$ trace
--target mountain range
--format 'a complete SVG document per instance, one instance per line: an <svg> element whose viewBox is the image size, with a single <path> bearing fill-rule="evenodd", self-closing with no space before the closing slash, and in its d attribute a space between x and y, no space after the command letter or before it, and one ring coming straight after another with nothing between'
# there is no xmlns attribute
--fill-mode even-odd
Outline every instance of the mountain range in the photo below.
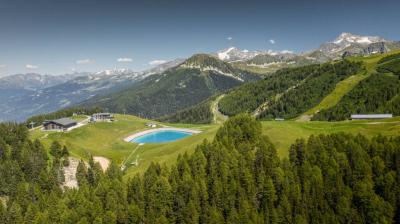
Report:
<svg viewBox="0 0 400 224"><path fill-rule="evenodd" d="M187 59L177 59L141 72L124 69L116 70L106 70L93 73L77 73L58 76L34 74L33 73L12 75L0 78L0 120L11 120L22 121L32 115L54 111L59 109L76 105L93 106L100 106L114 112L125 112L152 118L165 116L195 105L209 97L245 83L260 79L282 68L322 63L328 61L356 55L362 56L388 52L400 48L400 42L388 40L374 36L363 36L347 33L343 33L334 40L323 44L317 49L296 54L290 51L255 51L243 50L233 47L209 54L196 54Z"/></svg>

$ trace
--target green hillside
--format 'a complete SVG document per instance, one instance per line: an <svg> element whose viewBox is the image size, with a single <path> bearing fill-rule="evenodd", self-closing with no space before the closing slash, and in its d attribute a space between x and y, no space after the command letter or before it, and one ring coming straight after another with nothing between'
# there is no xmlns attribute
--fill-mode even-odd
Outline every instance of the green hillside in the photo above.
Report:
<svg viewBox="0 0 400 224"><path fill-rule="evenodd" d="M158 118L168 116L196 105L214 95L220 93L249 81L260 79L258 75L237 69L226 63L214 57L203 54L199 54L192 57L179 66L168 70L161 74L152 75L140 82L135 84L131 87L119 92L110 95L100 96L85 102L81 105L90 106L98 106L117 113L127 113L149 118Z"/></svg>
<svg viewBox="0 0 400 224"><path fill-rule="evenodd" d="M90 155L97 156L102 156L112 160L119 164L130 155L127 165L137 158L139 158L139 163L137 167L133 166L129 168L127 172L128 176L145 170L151 162L158 162L162 163L173 164L178 155L186 152L190 153L205 139L213 139L217 130L220 125L191 125L158 123L164 125L197 129L204 132L172 143L146 144L137 148L139 144L123 142L123 138L133 133L147 129L145 123L150 121L127 115L116 115L116 121L111 123L97 123L84 126L67 133L53 132L44 132L38 129L30 132L30 139L38 139L48 148L53 141L57 141L67 146L72 156L79 158L88 159ZM326 122L304 122L286 121L282 122L270 121L261 121L263 133L267 135L275 146L276 145L279 157L287 157L290 145L298 138L302 137L306 138L311 135L328 134L340 132L357 133L363 134L369 137L379 134L390 136L395 136L400 134L400 119L391 119L379 122L371 121Z"/></svg>
<svg viewBox="0 0 400 224"><path fill-rule="evenodd" d="M399 54L392 54L385 57L377 57L373 58L375 62L371 64L368 72L369 76L360 82L343 96L336 104L329 107L322 108L313 118L315 120L342 120L349 119L350 115L354 113L391 113L397 116L400 115L400 77L397 69L400 65Z"/></svg>
<svg viewBox="0 0 400 224"><path fill-rule="evenodd" d="M301 113L316 105L328 94L334 89L337 83L354 74L362 70L360 63L344 60L344 61L319 65L311 65L297 68L287 69L283 69L267 77L263 80L241 86L230 91L220 102L220 109L222 113L231 116L240 113L253 113L259 106L266 105L263 109L258 112L259 116L263 118L274 117L278 116L288 118L296 116Z"/></svg>
<svg viewBox="0 0 400 224"><path fill-rule="evenodd" d="M307 117L311 117L315 114L322 110L331 108L337 104L341 99L345 95L355 87L359 84L359 82L369 77L372 73L376 72L376 66L378 61L382 60L383 56L381 55L377 55L375 56L371 56L367 58L361 57L350 58L349 60L360 61L364 64L365 69L356 74L349 77L337 83L334 90L329 94L316 106L307 111L303 115L300 119Z"/></svg>
<svg viewBox="0 0 400 224"><path fill-rule="evenodd" d="M378 65L377 70L378 72L387 73L387 72L395 74L400 76L400 53L398 53L382 58L379 62L378 60Z"/></svg>
<svg viewBox="0 0 400 224"><path fill-rule="evenodd" d="M202 124L207 124L212 122L213 118L213 114L210 108L211 108L212 104L215 99L215 97L211 97L206 100L196 105L177 112L171 115L162 117L156 120L158 120L163 122L174 123L181 123Z"/></svg>
<svg viewBox="0 0 400 224"><path fill-rule="evenodd" d="M120 164L139 144L125 142L123 139L131 134L148 129L144 124L150 121L129 115L115 115L116 122L101 122L89 124L66 133L60 132L45 132L38 129L30 132L31 139L39 139L45 146L49 147L53 141L57 141L61 144L67 146L70 150L71 155L80 158L88 159L90 155L97 156L102 156L115 161ZM176 142L165 144L147 144L138 150L140 154L140 160L145 162L140 162L137 169L142 170L146 168L150 161L167 162L174 160L178 154L193 150L197 144L201 143L204 139L208 139L212 138L217 127L210 125L183 125L161 124L176 127L183 127L192 128L203 131L202 133L186 138ZM136 155L131 158L136 159ZM141 153L143 148L144 152Z"/></svg>

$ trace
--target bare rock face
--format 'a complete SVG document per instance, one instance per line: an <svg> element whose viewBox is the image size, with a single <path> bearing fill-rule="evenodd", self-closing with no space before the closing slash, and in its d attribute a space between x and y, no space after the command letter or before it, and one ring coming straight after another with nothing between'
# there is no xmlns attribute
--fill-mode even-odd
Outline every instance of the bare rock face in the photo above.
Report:
<svg viewBox="0 0 400 224"><path fill-rule="evenodd" d="M77 168L79 164L80 161L77 159L73 157L69 157L69 164L68 166L63 168L64 176L65 179L63 184L62 185L63 188L78 188L78 183L76 177Z"/></svg>
<svg viewBox="0 0 400 224"><path fill-rule="evenodd" d="M385 53L389 51L385 43L383 42L376 42L378 43L373 43L371 44L367 47L363 49L363 54L370 55L368 54L381 53Z"/></svg>

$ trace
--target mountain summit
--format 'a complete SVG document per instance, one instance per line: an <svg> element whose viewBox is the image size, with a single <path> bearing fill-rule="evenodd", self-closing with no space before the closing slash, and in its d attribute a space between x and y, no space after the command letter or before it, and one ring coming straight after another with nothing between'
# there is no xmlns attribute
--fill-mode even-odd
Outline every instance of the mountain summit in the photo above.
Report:
<svg viewBox="0 0 400 224"><path fill-rule="evenodd" d="M259 51L251 51L244 49L246 50L241 50L235 47L229 47L231 48L224 49L214 54L215 55L221 60L226 61L239 61L248 60L258 55L262 53Z"/></svg>
<svg viewBox="0 0 400 224"><path fill-rule="evenodd" d="M400 42L396 41L387 40L381 37L377 36L363 36L344 32L332 41L323 44L316 50L321 52L330 59L334 59L354 55L368 55L378 53L383 53L400 48Z"/></svg>
<svg viewBox="0 0 400 224"><path fill-rule="evenodd" d="M381 37L377 36L365 36L357 35L345 32L341 34L332 42L335 44L343 46L348 46L355 43L360 44L364 44L366 45L379 42L388 42L388 41Z"/></svg>

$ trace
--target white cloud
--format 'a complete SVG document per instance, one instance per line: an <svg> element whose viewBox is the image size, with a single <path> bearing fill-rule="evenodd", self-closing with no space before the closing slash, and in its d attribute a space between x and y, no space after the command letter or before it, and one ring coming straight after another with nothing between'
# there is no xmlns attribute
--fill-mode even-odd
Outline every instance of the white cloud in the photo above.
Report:
<svg viewBox="0 0 400 224"><path fill-rule="evenodd" d="M271 44L275 44L275 40L274 39L270 39L269 41Z"/></svg>
<svg viewBox="0 0 400 224"><path fill-rule="evenodd" d="M8 66L4 64L0 64L0 68L4 68Z"/></svg>
<svg viewBox="0 0 400 224"><path fill-rule="evenodd" d="M233 37L232 37L228 36L230 37L225 38L229 41L233 40Z"/></svg>
<svg viewBox="0 0 400 224"><path fill-rule="evenodd" d="M150 61L149 64L150 65L158 65L163 64L167 62L166 60L152 60L154 61Z"/></svg>
<svg viewBox="0 0 400 224"><path fill-rule="evenodd" d="M37 69L40 67L36 65L27 64L24 66L28 69Z"/></svg>
<svg viewBox="0 0 400 224"><path fill-rule="evenodd" d="M77 59L76 64L89 64L94 63L94 60L88 59L80 59L82 60L78 60Z"/></svg>
<svg viewBox="0 0 400 224"><path fill-rule="evenodd" d="M131 62L134 60L131 58L119 58L118 57L117 62Z"/></svg>

